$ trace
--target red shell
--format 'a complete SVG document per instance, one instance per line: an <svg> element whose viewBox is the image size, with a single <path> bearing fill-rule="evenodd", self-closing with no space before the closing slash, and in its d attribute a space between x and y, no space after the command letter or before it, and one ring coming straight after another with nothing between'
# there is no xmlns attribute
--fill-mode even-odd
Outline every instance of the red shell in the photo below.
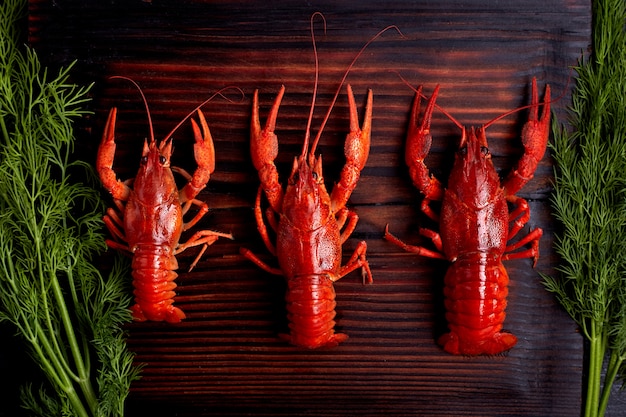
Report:
<svg viewBox="0 0 626 417"><path fill-rule="evenodd" d="M287 281L288 286L286 297L290 334L281 336L295 345L308 348L329 347L335 346L349 337L344 334L334 333L335 320L335 293L332 280L325 274L311 274L313 275L297 276Z"/></svg>
<svg viewBox="0 0 626 417"><path fill-rule="evenodd" d="M132 271L135 300L136 304L132 308L134 319L140 321L148 320L155 321L165 321L173 323L179 322L186 317L183 311L173 305L176 285L174 281L178 275L175 271L179 266L171 248L165 245L161 246L145 244L136 246L132 264Z"/></svg>
<svg viewBox="0 0 626 417"><path fill-rule="evenodd" d="M501 332L507 301L509 278L504 266L500 261L500 256L495 257L484 254L478 254L459 259L450 266L446 274L444 291L446 315L450 332L442 336L439 341L446 351L453 354L473 355L484 354L497 354L509 349L515 345L517 339L514 335Z"/></svg>

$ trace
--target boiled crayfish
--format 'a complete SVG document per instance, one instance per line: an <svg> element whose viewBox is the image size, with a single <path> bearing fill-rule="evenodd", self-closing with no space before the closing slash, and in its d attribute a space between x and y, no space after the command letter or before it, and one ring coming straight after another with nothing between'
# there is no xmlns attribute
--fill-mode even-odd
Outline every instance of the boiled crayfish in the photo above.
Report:
<svg viewBox="0 0 626 417"><path fill-rule="evenodd" d="M512 348L518 340L513 334L502 332L508 291L508 275L501 261L516 258L533 258L535 264L539 256L539 240L543 230L536 228L514 243L507 244L531 218L527 200L515 195L532 177L546 150L550 123L550 87L546 86L542 116L538 118L539 106L536 82L533 78L530 115L522 130L524 153L517 167L502 184L492 162L484 130L497 119L479 128L462 129L461 139L446 189L435 177L431 176L424 162L432 142L430 130L431 119L439 89L438 85L428 102L423 119L419 122L421 87L416 94L411 114L405 156L413 183L425 195L421 209L427 216L439 223L439 233L429 229L421 229L420 233L432 240L436 250L406 244L385 230L385 238L405 250L432 258L447 259L451 264L444 278L444 296L449 332L439 338L439 342L448 353L466 355L497 354ZM430 206L430 201L441 201L441 210L439 216ZM529 243L531 248L516 252L512 252ZM508 202L514 208L509 212Z"/></svg>
<svg viewBox="0 0 626 417"><path fill-rule="evenodd" d="M311 32L316 65L315 80L312 102L301 154L295 158L285 191L280 184L274 161L278 154L278 139L274 132L279 108L285 90L284 85L279 91L263 129L259 121L258 90L254 92L251 131L251 155L261 183L256 196L255 215L258 228L267 249L278 258L279 268L271 267L247 249L241 249L242 254L267 272L285 277L287 281L286 299L290 331L284 338L294 345L307 348L332 347L347 339L347 335L334 332L335 294L333 283L352 271L361 268L364 283L372 283L373 279L366 256L367 243L361 240L346 265L342 266L342 245L353 232L358 221L358 215L345 206L356 185L369 155L372 117L372 90L368 94L363 124L360 128L352 88L347 86L350 120L350 131L345 141L344 152L347 161L330 195L326 189L322 172L322 157L315 157L315 150L331 111L350 69L368 45L389 29L394 29L399 33L398 27L390 26L382 30L368 41L358 53L346 71L312 145L309 150L310 129L318 83L318 62L312 21L318 17L325 21L321 13L314 13L311 18ZM268 201L267 220L276 234L276 246L271 242L261 208L261 199L263 191Z"/></svg>
<svg viewBox="0 0 626 417"><path fill-rule="evenodd" d="M306 133L301 155L295 158L285 192L279 182L277 170L273 162L278 152L278 141L274 131L278 111L284 92L284 85L275 100L265 126L261 129L258 108L258 91L254 92L251 137L251 151L253 164L258 171L261 184L257 193L255 212L258 228L269 251L277 256L280 268L272 268L247 249L242 249L242 254L268 272L286 277L287 291L286 297L290 334L283 337L294 345L309 348L334 346L348 338L346 334L334 333L335 295L333 283L357 268L362 268L364 282L372 283L372 276L366 257L366 241L361 241L346 265L342 266L342 246L356 227L358 216L344 206L356 185L369 154L372 106L372 93L370 89L368 95L363 127L359 128L357 112L352 90L349 84L347 88L350 107L350 131L345 142L345 155L348 160L340 175L340 179L329 196L324 183L321 156L315 158L316 140L309 151L309 137ZM269 202L268 221L276 233L276 247L271 243L260 207L262 189Z"/></svg>
<svg viewBox="0 0 626 417"><path fill-rule="evenodd" d="M232 239L232 235L208 230L197 231L186 243L179 243L181 233L195 225L208 211L207 204L195 198L206 185L215 168L215 153L212 138L202 112L198 107L197 112L202 130L192 118L192 125L195 137L194 152L198 167L192 176L179 167L170 167L172 144L171 136L176 129L162 140L159 145L155 142L149 110L150 141L145 140L139 169L136 178L121 182L112 168L116 148L115 139L116 108L111 108L97 156L97 169L103 186L112 194L117 210L109 208L104 218L105 224L116 240L106 240L109 247L132 254L132 272L135 300L136 304L131 309L135 320L166 321L172 323L180 322L186 316L182 310L173 306L178 265L175 255L193 246L204 245L189 269L194 267L206 249L220 237ZM177 189L173 172L181 174L188 182L181 190ZM183 217L193 205L199 209L190 221L183 223Z"/></svg>

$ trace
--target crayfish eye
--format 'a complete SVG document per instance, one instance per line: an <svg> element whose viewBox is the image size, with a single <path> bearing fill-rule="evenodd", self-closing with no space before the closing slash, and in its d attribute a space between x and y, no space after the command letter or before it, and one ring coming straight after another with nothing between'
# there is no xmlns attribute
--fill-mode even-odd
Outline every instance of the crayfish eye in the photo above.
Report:
<svg viewBox="0 0 626 417"><path fill-rule="evenodd" d="M317 172L313 171L312 174L313 179L316 180L318 179L318 175Z"/></svg>
<svg viewBox="0 0 626 417"><path fill-rule="evenodd" d="M299 179L299 173L295 171L290 180L290 181L292 185L296 183Z"/></svg>
<svg viewBox="0 0 626 417"><path fill-rule="evenodd" d="M159 158L159 162L161 165L165 165L167 161L166 157L165 157L162 155L160 155Z"/></svg>
<svg viewBox="0 0 626 417"><path fill-rule="evenodd" d="M145 155L141 157L140 163L143 165L145 165L146 164L148 160L148 156L146 155Z"/></svg>
<svg viewBox="0 0 626 417"><path fill-rule="evenodd" d="M489 149L485 146L481 146L480 152L481 150L482 155L487 156L490 154Z"/></svg>
<svg viewBox="0 0 626 417"><path fill-rule="evenodd" d="M458 150L459 155L464 156L467 154L467 145L466 145L462 147Z"/></svg>

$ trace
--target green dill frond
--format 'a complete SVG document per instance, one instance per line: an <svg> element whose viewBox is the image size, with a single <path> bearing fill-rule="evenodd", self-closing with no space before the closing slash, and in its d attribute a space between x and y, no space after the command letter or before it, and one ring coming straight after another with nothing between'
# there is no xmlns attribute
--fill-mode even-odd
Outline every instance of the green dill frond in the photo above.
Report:
<svg viewBox="0 0 626 417"><path fill-rule="evenodd" d="M88 100L89 87L80 87L69 82L71 65L52 76L41 65L34 51L18 45L17 22L25 15L26 0L8 0L0 5L0 179L0 320L12 322L30 349L34 360L38 363L54 390L53 394L41 389L36 394L30 386L23 389L24 407L36 415L99 416L122 416L130 385L138 376L139 368L133 366L133 354L127 350L122 325L130 320L128 284L123 279L128 272L121 262L116 262L108 276L104 277L92 262L106 248L102 218L103 205L96 190L83 183L85 176L95 178L90 165L72 159L74 139L73 121L87 112L83 107Z"/></svg>
<svg viewBox="0 0 626 417"><path fill-rule="evenodd" d="M588 385L584 416L603 416L613 380L623 369L622 363L626 356L626 221L626 35L624 29L626 22L626 6L624 0L593 0L593 48L591 56L581 60L575 70L578 75L570 109L571 131L555 123L553 127L554 140L551 147L555 162L555 188L551 199L555 217L561 225L555 237L555 248L561 260L556 277L544 277L546 288L555 294L559 302L579 325L590 346ZM602 364L608 353L608 366L604 388L601 387Z"/></svg>

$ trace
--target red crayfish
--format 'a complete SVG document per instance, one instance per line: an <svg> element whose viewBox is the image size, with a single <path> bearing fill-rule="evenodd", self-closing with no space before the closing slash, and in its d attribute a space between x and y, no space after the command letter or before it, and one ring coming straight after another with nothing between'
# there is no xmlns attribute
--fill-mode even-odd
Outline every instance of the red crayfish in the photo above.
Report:
<svg viewBox="0 0 626 417"><path fill-rule="evenodd" d="M372 112L372 91L369 89L363 124L360 129L355 102L351 87L347 86L350 120L350 131L345 141L344 152L347 161L330 195L326 189L322 172L322 157L315 157L316 147L348 72L367 46L391 27L400 33L396 26L390 26L382 30L363 46L346 71L337 91L310 149L309 150L310 128L315 102L318 75L317 55L312 25L315 17L323 17L319 12L310 17L316 67L314 93L301 154L295 158L285 191L280 184L274 161L278 154L278 139L274 132L279 107L285 90L284 85L279 91L263 129L259 121L258 90L254 92L251 131L251 152L253 164L258 172L261 183L256 196L255 215L259 232L268 250L278 258L279 268L270 267L249 250L242 248L241 253L267 272L285 277L287 282L286 297L290 334L282 336L294 345L309 348L328 347L335 346L348 338L347 334L334 333L335 295L333 283L352 271L361 268L364 283L372 283L373 279L366 257L367 243L361 240L346 265L342 266L342 245L353 232L358 221L358 215L345 206L357 183L369 155ZM263 191L269 203L266 218L276 235L276 246L271 242L261 208L261 199Z"/></svg>
<svg viewBox="0 0 626 417"><path fill-rule="evenodd" d="M449 331L438 339L446 352L465 355L498 354L516 345L517 339L513 334L501 331L505 316L509 278L501 260L517 258L533 258L535 264L539 256L539 241L543 230L536 228L514 243L506 245L530 219L530 210L526 200L515 195L532 177L546 150L550 121L550 87L546 86L542 116L538 117L539 105L536 81L533 78L530 115L522 130L523 155L517 166L502 184L492 162L484 130L502 116L478 128L471 127L468 131L456 122L463 132L446 189L435 177L431 176L424 162L432 142L430 130L431 119L439 89L438 85L428 101L423 120L419 122L421 87L417 90L411 114L405 156L413 183L425 196L420 209L429 217L439 223L439 232L421 228L420 233L432 241L437 250L406 244L385 230L385 238L403 249L423 256L448 260L451 264L444 278L444 302ZM430 201L442 201L439 216L430 206ZM531 247L518 252L514 251L527 244ZM514 208L509 212L508 202Z"/></svg>
<svg viewBox="0 0 626 417"><path fill-rule="evenodd" d="M249 250L242 248L241 253L267 272L285 277L287 282L286 299L290 334L283 337L294 345L309 348L334 346L347 339L347 335L334 332L335 294L333 283L352 271L361 267L364 283L374 282L366 257L367 242L361 241L346 264L342 267L342 245L354 231L359 217L345 206L357 183L369 155L372 111L372 91L369 89L363 125L360 129L355 102L351 87L347 85L350 119L350 131L345 141L344 152L347 161L330 195L326 189L322 172L322 157L315 157L316 147L342 85L342 81L315 139L309 149L310 128L317 89L317 55L313 38L316 63L316 79L311 108L301 154L295 158L286 189L280 185L274 161L278 153L278 141L274 131L279 107L285 90L284 85L279 91L263 129L259 121L258 90L254 92L251 131L251 156L261 182L256 196L255 215L258 229L268 250L278 258L279 268L270 267ZM271 242L261 208L261 198L263 191L268 201L267 220L276 234L276 246ZM396 26L391 26L382 30L361 49L344 75L344 81L350 68L368 45L385 31ZM322 15L316 12L311 19L312 25L314 17Z"/></svg>
<svg viewBox="0 0 626 417"><path fill-rule="evenodd" d="M145 140L139 169L135 178L124 181L118 180L112 167L116 148L114 132L117 112L116 108L111 108L98 152L96 165L102 184L112 194L117 210L109 208L104 218L105 224L116 240L106 240L109 247L132 254L132 272L135 300L136 304L131 309L135 320L166 321L172 323L179 322L186 316L182 310L173 306L178 265L175 255L193 246L204 245L191 265L190 270L194 267L206 249L220 237L232 239L232 235L209 230L197 231L186 243L179 243L181 233L195 225L208 211L207 204L195 198L206 185L215 168L215 151L207 123L200 108L204 103L196 109L200 125L191 120L195 138L194 150L197 169L192 176L181 168L169 166L172 149L171 136L193 112L180 122L176 128L157 145L154 136L150 114L145 97L135 82L124 77L115 77L129 80L139 89L147 111L150 130L150 141ZM181 174L188 182L181 190L177 189L173 172ZM183 218L193 204L198 210L194 217L186 223Z"/></svg>
<svg viewBox="0 0 626 417"><path fill-rule="evenodd" d="M346 334L334 333L335 295L333 283L357 268L361 268L365 282L372 283L372 277L366 257L366 241L361 241L346 265L341 266L343 244L356 227L358 216L344 206L356 185L369 153L372 103L372 93L369 89L363 128L359 128L357 112L352 90L348 84L348 97L350 105L350 132L347 137L345 147L347 162L331 194L327 193L322 172L322 158L314 156L317 140L308 150L309 138L306 134L301 155L295 158L285 192L279 183L277 169L273 162L278 153L278 141L274 131L278 110L284 91L284 85L280 90L268 117L265 127L261 129L258 110L258 91L254 92L251 137L251 151L253 163L258 172L261 183L256 197L255 214L259 231L269 251L278 257L280 268L272 268L247 249L242 249L242 254L268 272L285 277L288 285L286 299L291 333L284 337L294 345L310 348L325 346L334 346L348 338ZM276 232L276 247L271 243L260 207L262 189L269 202L268 221ZM280 217L276 222L275 213Z"/></svg>

